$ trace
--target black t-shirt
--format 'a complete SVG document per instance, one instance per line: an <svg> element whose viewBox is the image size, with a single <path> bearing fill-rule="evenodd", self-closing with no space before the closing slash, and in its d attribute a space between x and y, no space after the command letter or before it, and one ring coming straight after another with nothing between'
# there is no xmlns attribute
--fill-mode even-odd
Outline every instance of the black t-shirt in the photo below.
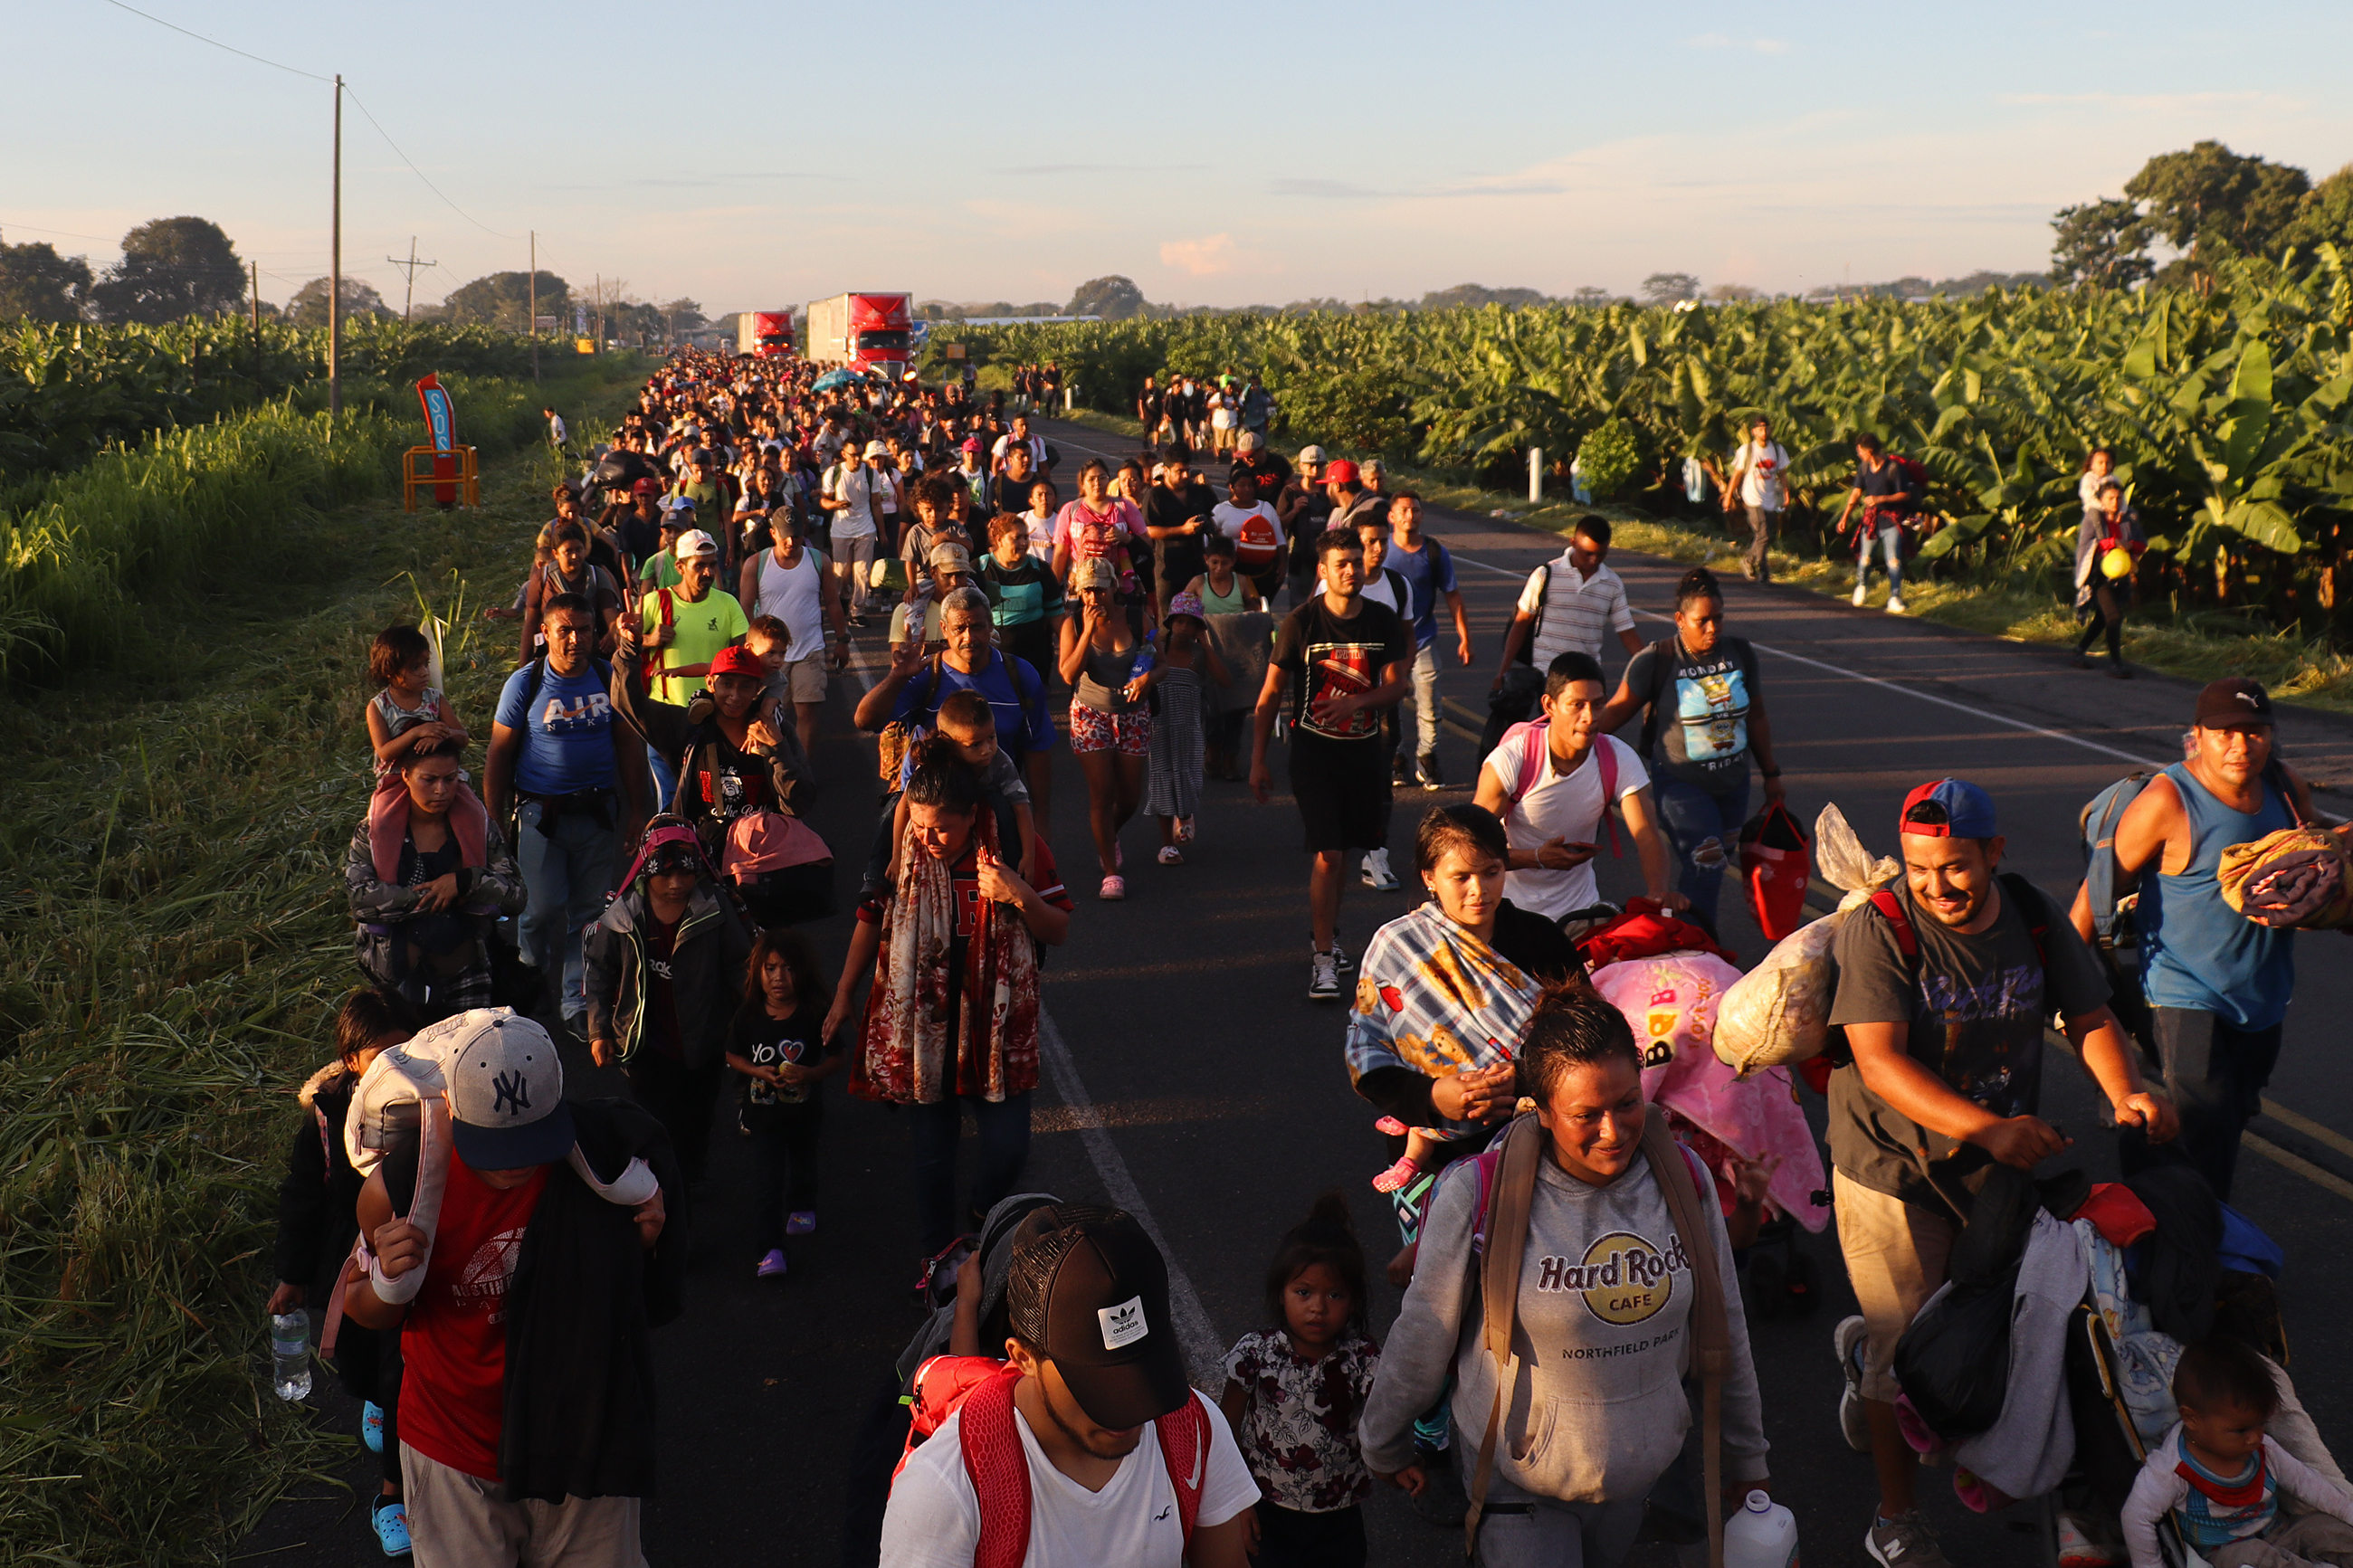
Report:
<svg viewBox="0 0 2353 1568"><path fill-rule="evenodd" d="M1905 1023L1906 1053L1954 1091L2000 1118L2038 1113L2045 1021L2052 1012L2074 1018L2105 1005L2110 990L2094 957L2052 900L2007 876L2000 884L2001 909L1985 932L1966 936L1922 914L1902 880L1891 888L1915 934L1917 959L1905 958L1893 923L1873 906L1861 906L1847 915L1834 942L1839 979L1829 1021L1833 1025ZM1892 1108L1863 1083L1860 1069L1848 1065L1834 1071L1830 1087L1829 1139L1835 1165L1853 1181L1928 1210L1949 1212L1929 1185L1923 1161L1947 1191L1971 1184L1990 1159L1979 1148L1929 1131ZM2040 957L2031 927L2043 925Z"/></svg>
<svg viewBox="0 0 2353 1568"><path fill-rule="evenodd" d="M1652 740L1646 761L1651 770L1719 795L1729 793L1746 779L1749 754L1748 713L1761 689L1755 652L1745 639L1722 636L1706 656L1690 654L1678 636L1661 640L1633 656L1624 678L1630 691L1654 703L1648 722ZM1658 669L1662 658L1671 661L1666 671Z"/></svg>
<svg viewBox="0 0 2353 1568"><path fill-rule="evenodd" d="M1291 480L1293 469L1289 462L1278 454L1261 449L1256 456L1246 458L1237 457L1229 466L1229 476L1247 473L1252 476L1257 484L1257 500L1275 502Z"/></svg>
<svg viewBox="0 0 2353 1568"><path fill-rule="evenodd" d="M1319 488L1307 493L1304 505L1285 526L1289 533L1289 572L1294 575L1314 576L1317 571L1316 544L1328 526L1333 506L1328 494Z"/></svg>
<svg viewBox="0 0 2353 1568"><path fill-rule="evenodd" d="M680 922L663 923L648 907L643 931L647 963L646 1036L659 1053L673 1060L683 1061L683 1047L675 1003L673 959Z"/></svg>
<svg viewBox="0 0 2353 1568"><path fill-rule="evenodd" d="M1388 607L1359 597L1356 615L1345 619L1334 615L1320 594L1286 616L1280 628L1271 663L1289 673L1293 716L1291 735L1294 752L1320 746L1377 748L1381 742L1380 715L1376 709L1358 709L1335 728L1314 717L1314 703L1325 699L1366 691L1381 684L1384 668L1409 658L1414 645L1404 621Z"/></svg>
<svg viewBox="0 0 2353 1568"><path fill-rule="evenodd" d="M1874 472L1867 463L1858 463L1853 486L1866 497L1906 497L1913 502L1919 498L1909 496L1910 483L1902 466L1887 458ZM1879 517L1883 521L1891 521L1909 514L1913 507L1908 504L1896 504L1879 508Z"/></svg>
<svg viewBox="0 0 2353 1568"><path fill-rule="evenodd" d="M1034 468L1017 480L1000 472L991 479L989 486L989 504L993 509L992 515L1022 515L1029 509L1029 490L1042 478Z"/></svg>
<svg viewBox="0 0 2353 1568"><path fill-rule="evenodd" d="M1146 502L1146 521L1150 526L1178 528L1197 518L1210 517L1216 503L1213 490L1197 479L1179 491L1164 484L1151 487ZM1206 570L1205 534L1153 540L1155 574L1161 581L1180 587Z"/></svg>
<svg viewBox="0 0 2353 1568"><path fill-rule="evenodd" d="M787 1063L812 1067L832 1053L820 1037L824 1009L805 1004L786 1019L771 1017L764 1003L756 1000L741 1008L730 1025L726 1050L760 1067L773 1068ZM748 1108L766 1108L807 1103L818 1098L818 1085L772 1086L747 1077L743 1079L742 1102Z"/></svg>

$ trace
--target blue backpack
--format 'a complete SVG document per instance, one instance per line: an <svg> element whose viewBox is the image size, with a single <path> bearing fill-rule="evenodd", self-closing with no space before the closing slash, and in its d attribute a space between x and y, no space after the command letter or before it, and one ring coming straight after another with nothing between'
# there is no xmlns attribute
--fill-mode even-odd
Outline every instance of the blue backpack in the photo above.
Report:
<svg viewBox="0 0 2353 1568"><path fill-rule="evenodd" d="M2153 770L2137 770L2102 790L2088 802L2079 815L2079 831L2085 861L2085 889L2094 927L2094 947L2112 970L2116 967L2116 948L2138 945L2127 911L2119 910L2116 891L2118 868L2113 846L2123 815L2155 775Z"/></svg>

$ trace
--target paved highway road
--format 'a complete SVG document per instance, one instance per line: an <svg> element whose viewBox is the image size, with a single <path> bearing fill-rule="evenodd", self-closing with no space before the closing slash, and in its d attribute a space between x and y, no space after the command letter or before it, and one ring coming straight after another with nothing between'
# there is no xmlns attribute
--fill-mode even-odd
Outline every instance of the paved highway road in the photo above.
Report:
<svg viewBox="0 0 2353 1568"><path fill-rule="evenodd" d="M1386 1157L1340 1063L1341 1010L1306 1000L1305 861L1288 800L1257 808L1240 784L1211 784L1187 866L1155 866L1149 822L1128 830L1130 900L1095 903L1078 771L1064 758L1057 780L1054 838L1081 893L1079 919L1048 967L1048 1064L1028 1185L1073 1197L1106 1198L1146 1214L1168 1250L1188 1345L1204 1377L1225 1345L1262 1320L1260 1278L1276 1240L1325 1186L1345 1192L1372 1256L1385 1257L1394 1232L1368 1181ZM787 1282L763 1289L753 1280L744 1151L723 1135L712 1185L697 1205L699 1243L690 1314L661 1333L663 1480L646 1519L650 1563L834 1564L840 1557L845 1447L919 1315L907 1290L915 1249L902 1127L889 1110L834 1095L820 1232L797 1247ZM1729 629L1759 644L1778 754L1801 817L1835 799L1877 852L1892 852L1894 812L1913 784L1950 772L1978 779L1999 799L2012 866L2068 898L2079 877L2074 823L2081 803L2115 776L2175 758L2195 689L2160 677L2125 684L2075 670L2062 656L1845 606L1805 592L1743 584L1731 570ZM2353 990L2353 948L2317 935L2301 942L2304 976L2273 1101L2241 1178L2240 1205L2287 1247L2284 1302L2298 1384L2327 1436L2353 1430L2353 1346L2330 1304L2353 1280L2353 1079L2334 1058ZM1858 1566L1873 1490L1868 1460L1841 1443L1830 1331L1851 1301L1828 1234L1799 1242L1821 1266L1828 1299L1817 1317L1754 1324L1777 1496L1795 1509L1812 1568ZM1513 524L1439 512L1430 526L1456 555L1481 664L1444 674L1457 713L1441 751L1451 790L1399 792L1393 838L1404 844L1426 805L1468 799L1476 720L1515 585L1559 542ZM381 1560L347 1494L312 1492L277 1508L239 1551L276 1563L356 1565ZM846 736L854 680L834 691L818 826L843 861L863 858L871 749ZM2031 1561L2025 1521L1969 1515L1934 1471L1922 1494L1961 1568ZM2334 810L2353 813L2353 722L2296 712L2283 722L2283 741ZM1423 1524L1393 1495L1371 1508L1376 1563L1434 1567L1460 1562L1460 1534ZM2072 1156L2097 1173L2114 1170L2097 1098L2079 1074L2058 1068L2046 1113L2079 1139ZM1662 616L1681 566L1622 553L1614 559L1640 614ZM1341 923L1354 947L1408 904L1351 883ZM1125 441L1058 424L1048 434L1064 453L1125 455ZM1727 896L1726 941L1751 963L1767 945ZM1640 891L1631 863L1603 859L1605 895ZM607 1091L599 1073L573 1062L574 1093ZM845 916L816 933L830 957L847 942ZM1377 1284L1376 1322L1394 1316L1395 1294ZM1673 1562L1666 1548L1642 1547L1637 1563ZM341 1421L346 1402L330 1390L318 1402ZM883 656L871 633L860 657L871 669ZM346 1474L372 1493L366 1464Z"/></svg>

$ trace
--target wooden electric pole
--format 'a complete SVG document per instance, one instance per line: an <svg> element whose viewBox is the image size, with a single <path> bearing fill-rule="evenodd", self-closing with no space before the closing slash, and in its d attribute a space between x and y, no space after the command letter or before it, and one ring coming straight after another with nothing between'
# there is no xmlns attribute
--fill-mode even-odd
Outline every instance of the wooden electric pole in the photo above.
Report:
<svg viewBox="0 0 2353 1568"><path fill-rule="evenodd" d="M413 302L413 289L415 272L420 268L438 266L437 261L419 261L416 254L416 237L412 236L411 250L406 260L398 257L387 257L388 262L404 269L406 282L404 302L403 321L405 325L409 322Z"/></svg>
<svg viewBox="0 0 2353 1568"><path fill-rule="evenodd" d="M334 79L332 220L330 294L328 303L328 374L331 417L340 417L341 409L339 363L340 339L340 261L341 241L340 213L340 171L342 79L339 72Z"/></svg>
<svg viewBox="0 0 2353 1568"><path fill-rule="evenodd" d="M254 374L258 384L262 379L262 358L259 292L258 288L258 262L249 262L250 275L251 331L254 360Z"/></svg>

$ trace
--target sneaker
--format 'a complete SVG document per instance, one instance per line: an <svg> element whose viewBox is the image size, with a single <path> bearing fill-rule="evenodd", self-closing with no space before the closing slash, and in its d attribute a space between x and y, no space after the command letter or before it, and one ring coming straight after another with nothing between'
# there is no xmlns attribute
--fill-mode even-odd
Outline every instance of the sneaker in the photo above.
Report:
<svg viewBox="0 0 2353 1568"><path fill-rule="evenodd" d="M787 1237L796 1237L812 1234L818 1227L818 1219L815 1211L792 1211L787 1217L786 1231Z"/></svg>
<svg viewBox="0 0 2353 1568"><path fill-rule="evenodd" d="M781 1248L772 1248L765 1253L755 1267L755 1278L764 1279L783 1278L787 1273L787 1264L785 1253Z"/></svg>
<svg viewBox="0 0 2353 1568"><path fill-rule="evenodd" d="M383 1408L373 1401L364 1402L362 1427L362 1436L364 1447L372 1453L381 1454L383 1450L385 1415Z"/></svg>
<svg viewBox="0 0 2353 1568"><path fill-rule="evenodd" d="M1156 854L1157 862L1164 866L1176 866L1184 863L1184 856L1174 844L1162 846Z"/></svg>
<svg viewBox="0 0 2353 1568"><path fill-rule="evenodd" d="M1336 1000L1341 993L1336 965L1330 952L1317 952L1311 958L1311 982L1308 994L1312 1000L1324 1001Z"/></svg>
<svg viewBox="0 0 2353 1568"><path fill-rule="evenodd" d="M1834 1331L1833 1346L1844 1381L1839 1413L1841 1433L1849 1447L1859 1453L1870 1453L1872 1445L1869 1427L1860 1387L1862 1373L1861 1359L1867 1334L1865 1320L1858 1314L1844 1319Z"/></svg>
<svg viewBox="0 0 2353 1568"><path fill-rule="evenodd" d="M1124 877L1116 873L1103 878L1099 889L1099 900L1106 901L1117 901L1124 900L1126 892Z"/></svg>
<svg viewBox="0 0 2353 1568"><path fill-rule="evenodd" d="M1411 1500L1415 1510L1424 1521L1441 1527L1460 1529L1467 1516L1470 1503L1449 1452L1441 1451L1435 1454L1420 1456L1427 1479L1423 1490Z"/></svg>
<svg viewBox="0 0 2353 1568"><path fill-rule="evenodd" d="M412 1547L404 1500L379 1496L372 1510L372 1525L385 1556L394 1560L411 1556Z"/></svg>
<svg viewBox="0 0 2353 1568"><path fill-rule="evenodd" d="M1885 606L1886 613L1894 615L1903 615L1906 613L1906 607L1900 595L1892 595Z"/></svg>
<svg viewBox="0 0 2353 1568"><path fill-rule="evenodd" d="M1859 581L1852 595L1851 603L1855 607L1863 607L1866 602L1867 585Z"/></svg>
<svg viewBox="0 0 2353 1568"><path fill-rule="evenodd" d="M1410 769L1406 758L1401 753L1391 757L1391 782L1393 785L1402 785L1410 782Z"/></svg>
<svg viewBox="0 0 2353 1568"><path fill-rule="evenodd" d="M1417 760L1416 768L1419 784L1426 790L1436 790L1443 787L1443 777L1439 757L1435 752L1422 754Z"/></svg>
<svg viewBox="0 0 2353 1568"><path fill-rule="evenodd" d="M1866 1533L1865 1548L1872 1560L1884 1568L1952 1568L1949 1562L1919 1510L1912 1510L1883 1524L1875 1521Z"/></svg>
<svg viewBox="0 0 2353 1568"><path fill-rule="evenodd" d="M1396 890L1401 884L1389 867L1388 852L1384 848L1368 851L1362 863L1361 880L1367 887L1379 891Z"/></svg>
<svg viewBox="0 0 2353 1568"><path fill-rule="evenodd" d="M1344 976L1356 973L1357 961L1335 937L1330 950L1337 972Z"/></svg>

